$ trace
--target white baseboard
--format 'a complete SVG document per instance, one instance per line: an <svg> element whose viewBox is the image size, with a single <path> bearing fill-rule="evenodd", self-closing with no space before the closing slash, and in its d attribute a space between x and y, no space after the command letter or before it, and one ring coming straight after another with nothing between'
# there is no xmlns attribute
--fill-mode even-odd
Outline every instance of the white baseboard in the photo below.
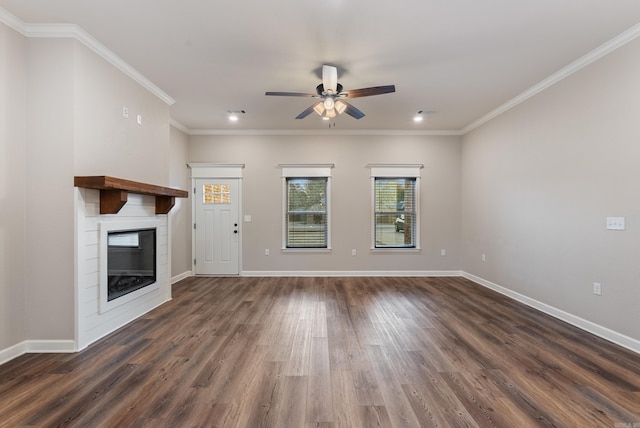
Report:
<svg viewBox="0 0 640 428"><path fill-rule="evenodd" d="M466 272L462 272L463 277L492 290L511 298L524 304L577 327L588 332L640 354L640 341L617 332L559 309L536 300Z"/></svg>
<svg viewBox="0 0 640 428"><path fill-rule="evenodd" d="M32 340L28 341L25 341L0 351L0 364L3 364L26 353L72 353L77 351L76 344L74 340Z"/></svg>
<svg viewBox="0 0 640 428"><path fill-rule="evenodd" d="M17 344L6 349L0 350L0 364L3 364L26 353L27 352L26 347L26 341L21 343Z"/></svg>
<svg viewBox="0 0 640 428"><path fill-rule="evenodd" d="M28 340L27 343L27 352L32 353L69 353L76 352L77 348L75 340Z"/></svg>
<svg viewBox="0 0 640 428"><path fill-rule="evenodd" d="M345 277L430 277L459 276L463 275L461 271L242 271L239 276L256 277Z"/></svg>
<svg viewBox="0 0 640 428"><path fill-rule="evenodd" d="M191 276L193 276L192 271L186 271L171 278L171 285L172 285L182 280Z"/></svg>
<svg viewBox="0 0 640 428"><path fill-rule="evenodd" d="M333 277L352 277L356 276L377 277L394 276L398 277L461 276L472 281L556 318L640 354L640 341L541 302L484 279L463 271L243 271L240 276L289 277L297 276L302 277L316 276ZM0 351L0 365L27 353L72 353L78 350L74 340L28 340ZM182 279L192 276L193 272L189 271L172 278L172 284Z"/></svg>

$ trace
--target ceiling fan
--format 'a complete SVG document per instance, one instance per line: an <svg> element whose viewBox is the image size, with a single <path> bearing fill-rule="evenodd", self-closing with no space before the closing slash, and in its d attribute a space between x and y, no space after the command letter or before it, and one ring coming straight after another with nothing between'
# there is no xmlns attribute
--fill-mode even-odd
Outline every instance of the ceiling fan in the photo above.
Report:
<svg viewBox="0 0 640 428"><path fill-rule="evenodd" d="M323 64L322 71L322 83L316 87L316 94L289 92L266 92L265 95L270 96L284 96L305 97L320 98L317 102L299 114L295 119L302 119L306 117L314 111L325 119L329 119L334 117L338 114L345 113L357 119L364 117L364 113L352 105L345 101L345 98L354 98L363 97L395 92L395 85L387 85L343 91L343 86L337 82L337 67Z"/></svg>

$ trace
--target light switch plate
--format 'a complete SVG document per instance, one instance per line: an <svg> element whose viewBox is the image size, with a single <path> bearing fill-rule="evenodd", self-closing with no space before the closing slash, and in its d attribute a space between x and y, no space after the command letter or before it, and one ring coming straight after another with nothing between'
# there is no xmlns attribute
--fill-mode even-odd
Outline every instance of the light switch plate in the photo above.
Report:
<svg viewBox="0 0 640 428"><path fill-rule="evenodd" d="M625 230L625 218L623 217L607 217L606 222L606 226L608 230Z"/></svg>

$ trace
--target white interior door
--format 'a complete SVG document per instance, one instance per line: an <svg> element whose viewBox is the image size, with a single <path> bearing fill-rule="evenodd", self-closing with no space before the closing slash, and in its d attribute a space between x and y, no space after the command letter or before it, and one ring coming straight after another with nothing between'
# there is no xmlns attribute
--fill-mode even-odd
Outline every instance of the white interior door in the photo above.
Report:
<svg viewBox="0 0 640 428"><path fill-rule="evenodd" d="M239 274L239 242L240 238L239 205L239 179L195 179L195 251L195 275Z"/></svg>

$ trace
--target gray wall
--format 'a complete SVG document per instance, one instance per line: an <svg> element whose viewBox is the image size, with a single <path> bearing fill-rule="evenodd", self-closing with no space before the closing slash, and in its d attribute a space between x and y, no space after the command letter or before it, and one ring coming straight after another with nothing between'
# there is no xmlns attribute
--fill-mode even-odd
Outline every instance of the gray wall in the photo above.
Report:
<svg viewBox="0 0 640 428"><path fill-rule="evenodd" d="M25 282L24 276L26 259L24 239L26 210L25 193L26 169L25 149L26 113L26 69L27 65L26 42L21 35L0 23L0 351L26 339L25 296L24 290Z"/></svg>
<svg viewBox="0 0 640 428"><path fill-rule="evenodd" d="M176 204L169 214L171 233L171 257L170 276L173 278L190 274L192 265L191 245L192 229L191 206L189 198L176 198ZM188 136L183 132L172 126L170 130L170 186L186 190L191 188L190 170L187 165L188 159Z"/></svg>
<svg viewBox="0 0 640 428"><path fill-rule="evenodd" d="M74 254L73 146L74 126L74 71L75 41L68 39L28 39L27 98L26 167L26 228L25 239L27 262L25 278L27 337L34 340L73 340L75 331Z"/></svg>
<svg viewBox="0 0 640 428"><path fill-rule="evenodd" d="M583 319L639 340L640 336L639 286L640 272L640 119L640 40L635 40L463 137L462 156L462 268L467 272ZM605 222L608 216L626 216L626 231L606 231ZM593 282L602 283L602 296L593 295ZM486 262L481 261L482 253L486 254Z"/></svg>
<svg viewBox="0 0 640 428"><path fill-rule="evenodd" d="M243 209L254 221L243 224L243 270L251 272L324 271L463 271L640 341L639 265L635 259L639 252L640 136L640 41L634 41L464 136L189 136L169 126L169 107L76 41L68 39L28 39L0 23L0 351L28 340L73 339L73 257L73 175L107 175L190 189L186 162L244 163ZM334 163L332 209L332 253L307 255L281 253L282 185L278 163ZM421 253L371 253L369 163L423 163L421 202ZM191 270L190 201L180 199L171 213L172 277ZM605 230L606 216L624 216L628 227L623 233ZM602 283L603 296L593 296L593 281ZM121 116L122 105L128 105L131 115L127 122ZM144 115L144 127L134 123L137 112Z"/></svg>
<svg viewBox="0 0 640 428"><path fill-rule="evenodd" d="M460 137L454 136L190 136L189 161L196 162L244 163L243 184L243 214L252 216L251 223L243 223L243 271L365 271L451 271L460 269ZM371 222L370 171L366 166L371 163L389 163L424 164L421 181L421 251L417 253L371 253ZM332 232L332 250L330 254L300 254L282 253L282 189L281 170L278 165L289 163L333 163L331 212ZM446 249L447 256L440 256L440 249ZM263 255L265 248L270 250L270 256ZM351 249L356 249L357 256L351 256Z"/></svg>
<svg viewBox="0 0 640 428"><path fill-rule="evenodd" d="M75 338L75 209L73 175L108 175L166 186L170 185L170 118L168 105L81 43L71 38L28 38L0 23L0 193L0 351L30 342L65 347ZM128 106L131 113L129 119L122 118L122 106ZM143 125L137 125L134 120L138 113L143 115ZM187 150L183 147L183 166Z"/></svg>

